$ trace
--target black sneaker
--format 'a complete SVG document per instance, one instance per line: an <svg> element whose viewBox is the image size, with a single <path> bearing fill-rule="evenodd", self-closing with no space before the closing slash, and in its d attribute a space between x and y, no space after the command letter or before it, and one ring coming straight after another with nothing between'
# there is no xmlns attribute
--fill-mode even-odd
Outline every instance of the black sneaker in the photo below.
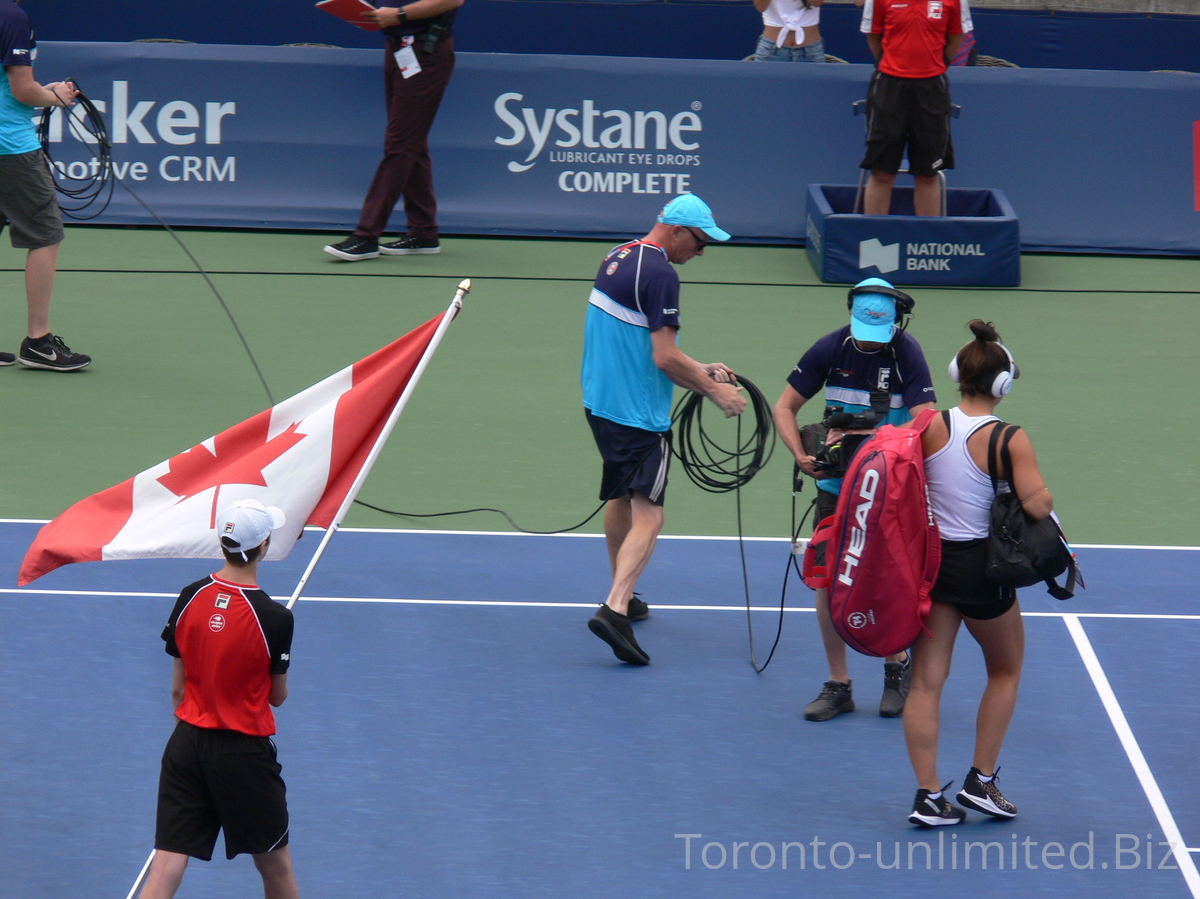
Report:
<svg viewBox="0 0 1200 899"><path fill-rule="evenodd" d="M911 680L912 666L912 655L909 651L904 662L885 662L885 684L879 708L879 716L889 718L900 716L904 709Z"/></svg>
<svg viewBox="0 0 1200 899"><path fill-rule="evenodd" d="M628 617L615 612L605 604L600 607L588 624L589 630L610 645L616 657L623 662L636 665L648 665L650 660L648 655L640 648L634 636Z"/></svg>
<svg viewBox="0 0 1200 899"><path fill-rule="evenodd" d="M932 799L928 790L918 789L914 802L913 809L908 818L909 823L924 827L934 827L960 824L965 820L966 814L964 810L950 803L945 795L945 790L950 786L951 782L942 787L942 795L937 799Z"/></svg>
<svg viewBox="0 0 1200 899"><path fill-rule="evenodd" d="M16 363L16 358L14 354L4 352L0 352L0 366L10 366Z"/></svg>
<svg viewBox="0 0 1200 899"><path fill-rule="evenodd" d="M851 682L844 683L830 680L825 683L819 696L805 707L804 714L805 719L811 721L823 721L828 720L840 714L854 711L855 705L852 696Z"/></svg>
<svg viewBox="0 0 1200 899"><path fill-rule="evenodd" d="M22 342L17 360L21 365L31 368L56 371L75 371L88 366L92 360L89 356L72 352L58 336L51 334L36 342L26 338Z"/></svg>
<svg viewBox="0 0 1200 899"><path fill-rule="evenodd" d="M380 249L376 240L352 235L339 243L324 246L324 251L338 258L348 261L356 261L362 259L374 258L380 256Z"/></svg>
<svg viewBox="0 0 1200 899"><path fill-rule="evenodd" d="M395 241L383 244L379 248L379 252L386 255L436 254L440 252L439 239L420 239L412 237L405 237Z"/></svg>
<svg viewBox="0 0 1200 899"><path fill-rule="evenodd" d="M965 781L963 789L957 794L957 801L970 808L998 818L1014 818L1018 809L1002 795L996 782L997 768L992 780L986 783L979 780L980 772L977 768L972 767Z"/></svg>
<svg viewBox="0 0 1200 899"><path fill-rule="evenodd" d="M634 593L629 602L627 612L627 616L630 621L639 621L647 619L650 613L648 604L639 598L638 594Z"/></svg>

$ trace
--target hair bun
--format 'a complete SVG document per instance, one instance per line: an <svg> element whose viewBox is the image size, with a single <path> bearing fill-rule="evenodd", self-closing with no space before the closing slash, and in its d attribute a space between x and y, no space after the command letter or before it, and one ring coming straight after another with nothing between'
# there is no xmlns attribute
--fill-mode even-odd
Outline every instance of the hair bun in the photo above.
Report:
<svg viewBox="0 0 1200 899"><path fill-rule="evenodd" d="M993 323L984 321L980 319L974 319L968 323L968 327L979 341L984 342L999 342L1000 338L998 333L995 328Z"/></svg>

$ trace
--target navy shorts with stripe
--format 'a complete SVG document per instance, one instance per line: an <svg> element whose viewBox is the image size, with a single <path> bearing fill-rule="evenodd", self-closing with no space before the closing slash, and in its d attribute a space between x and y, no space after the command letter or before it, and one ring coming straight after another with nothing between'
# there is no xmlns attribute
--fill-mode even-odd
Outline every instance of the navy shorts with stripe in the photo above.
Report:
<svg viewBox="0 0 1200 899"><path fill-rule="evenodd" d="M653 432L620 424L594 414L585 408L585 414L603 460L602 480L599 498L604 501L624 497L633 492L641 494L657 505L663 506L671 457L671 432Z"/></svg>

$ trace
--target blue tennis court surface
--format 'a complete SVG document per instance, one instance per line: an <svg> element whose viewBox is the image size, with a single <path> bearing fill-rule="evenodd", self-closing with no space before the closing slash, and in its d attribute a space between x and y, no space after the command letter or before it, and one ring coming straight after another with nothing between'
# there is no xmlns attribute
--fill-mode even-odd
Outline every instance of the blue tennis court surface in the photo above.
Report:
<svg viewBox="0 0 1200 899"><path fill-rule="evenodd" d="M598 538L346 530L336 536L298 606L289 702L278 712L280 752L292 815L291 843L302 894L307 897L918 896L966 891L975 896L1198 897L1200 886L1193 861L1200 839L1193 770L1200 711L1193 699L1200 632L1194 601L1200 552L1188 549L1081 548L1089 590L1062 604L1035 588L1021 592L1029 640L1022 694L1001 761L1005 793L1021 808L1016 820L996 823L972 812L965 826L923 832L905 823L914 788L899 721L878 718L882 663L851 654L858 712L817 725L800 716L826 676L809 591L792 579L780 650L763 676L750 667L737 542L724 539L663 538L639 588L654 611L637 629L653 664L641 670L620 664L584 625L608 587L604 543ZM178 589L214 567L203 560L68 565L24 590L0 590L5 625L0 643L0 893L12 897L125 896L151 848L159 755L171 729L170 664L158 636ZM943 701L941 774L960 785L970 763L975 707L985 679L978 650L964 632ZM759 662L771 648L788 543L759 540L746 543ZM249 859L225 861L219 845L216 861L191 865L178 896L255 895L260 887ZM279 599L290 594L320 535L309 533L286 562L263 566L261 585ZM37 523L0 523L0 582L10 585Z"/></svg>

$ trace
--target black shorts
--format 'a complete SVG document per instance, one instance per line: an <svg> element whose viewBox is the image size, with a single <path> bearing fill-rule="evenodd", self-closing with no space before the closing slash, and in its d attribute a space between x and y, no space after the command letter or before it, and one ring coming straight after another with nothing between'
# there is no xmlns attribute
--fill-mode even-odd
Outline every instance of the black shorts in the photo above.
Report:
<svg viewBox="0 0 1200 899"><path fill-rule="evenodd" d="M624 497L633 492L641 494L657 505L663 506L671 457L671 432L653 432L620 424L596 415L585 408L585 413L603 460L602 480L599 498L604 501Z"/></svg>
<svg viewBox="0 0 1200 899"><path fill-rule="evenodd" d="M899 171L907 147L910 174L932 178L939 170L954 169L954 155L950 132L950 96L948 79L945 74L925 79L898 78L877 71L872 75L867 98L867 126L866 151L860 167L892 174Z"/></svg>
<svg viewBox="0 0 1200 899"><path fill-rule="evenodd" d="M198 728L180 720L163 753L158 796L155 848L210 861L218 832L223 829L227 858L231 859L240 853L258 854L281 848L288 843L289 821L284 784L272 739L226 730Z"/></svg>
<svg viewBox="0 0 1200 899"><path fill-rule="evenodd" d="M952 605L965 617L978 620L989 620L999 617L1008 611L1016 602L1015 590L1003 588L987 580L984 574L987 560L987 537L963 541L941 540L942 558L937 580L930 594L934 601Z"/></svg>

